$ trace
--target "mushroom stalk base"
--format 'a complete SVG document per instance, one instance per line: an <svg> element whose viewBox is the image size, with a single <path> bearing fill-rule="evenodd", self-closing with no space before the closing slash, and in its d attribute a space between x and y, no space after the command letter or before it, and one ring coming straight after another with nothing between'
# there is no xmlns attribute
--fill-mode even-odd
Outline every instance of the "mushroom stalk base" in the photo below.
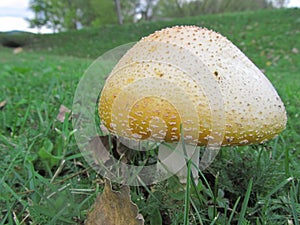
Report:
<svg viewBox="0 0 300 225"><path fill-rule="evenodd" d="M186 183L188 170L187 165L187 161L190 160L192 161L192 166L191 170L192 172L192 176L196 183L197 183L199 177L198 173L200 153L196 146L189 145L185 145L185 150L181 144L175 145L177 144L172 144L168 145L161 144L159 148L158 158L160 162L158 165L158 172L175 174L178 176L181 183Z"/></svg>

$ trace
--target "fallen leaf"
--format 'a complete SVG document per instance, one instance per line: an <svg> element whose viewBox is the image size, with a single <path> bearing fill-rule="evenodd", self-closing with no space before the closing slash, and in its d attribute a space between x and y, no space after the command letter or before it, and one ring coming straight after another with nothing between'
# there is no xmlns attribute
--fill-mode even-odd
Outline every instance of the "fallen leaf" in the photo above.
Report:
<svg viewBox="0 0 300 225"><path fill-rule="evenodd" d="M65 118L65 116L66 114L71 112L71 110L66 107L67 106L61 105L59 111L58 115L57 116L57 120L61 121L59 122L64 122Z"/></svg>
<svg viewBox="0 0 300 225"><path fill-rule="evenodd" d="M1 102L0 103L0 110L1 110L6 106L7 102L8 101L3 101Z"/></svg>
<svg viewBox="0 0 300 225"><path fill-rule="evenodd" d="M127 186L122 186L120 192L112 190L110 180L106 179L104 190L102 194L97 197L92 209L89 213L87 217L86 225L144 225L144 220L142 215L138 213L138 207L131 201L129 187Z"/></svg>
<svg viewBox="0 0 300 225"><path fill-rule="evenodd" d="M22 52L23 50L23 48L21 47L16 47L18 48L14 48L13 53L14 54L18 54Z"/></svg>

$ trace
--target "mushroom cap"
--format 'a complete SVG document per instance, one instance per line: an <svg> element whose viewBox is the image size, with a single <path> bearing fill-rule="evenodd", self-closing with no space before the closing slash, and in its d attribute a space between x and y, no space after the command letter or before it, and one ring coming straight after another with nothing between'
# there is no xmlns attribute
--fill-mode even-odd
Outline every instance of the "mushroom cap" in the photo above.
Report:
<svg viewBox="0 0 300 225"><path fill-rule="evenodd" d="M255 143L261 143L272 138L285 129L287 119L284 105L273 86L259 69L233 44L219 33L203 28L192 26L176 26L158 31L140 40L124 55L107 78L99 99L99 115L102 123L114 134L127 138L138 140L150 139L157 141L175 142L180 140L181 131L184 136L185 141L200 145L207 145L209 140L217 136L221 145L245 145Z"/></svg>

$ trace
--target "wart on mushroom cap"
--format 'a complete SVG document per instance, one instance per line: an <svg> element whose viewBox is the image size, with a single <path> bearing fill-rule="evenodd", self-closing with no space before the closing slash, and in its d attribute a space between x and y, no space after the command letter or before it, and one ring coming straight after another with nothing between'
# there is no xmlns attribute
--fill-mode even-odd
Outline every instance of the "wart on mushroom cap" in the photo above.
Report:
<svg viewBox="0 0 300 225"><path fill-rule="evenodd" d="M200 145L206 145L212 130L211 123L221 118L213 118L211 110L216 108L211 107L208 94L204 92L201 86L206 85L195 81L201 76L206 77L215 81L223 102L222 108L224 112L225 126L221 145L244 145L254 143L261 143L274 137L285 128L287 120L285 108L281 100L273 86L260 70L233 44L220 34L207 29L194 26L178 26L158 31L142 39L125 54L115 67L108 78L102 91L99 103L99 114L102 122L111 132L120 136L136 139L151 139L170 142L179 140L180 134L180 124L184 124L185 141L189 139ZM183 116L181 112L188 113L188 111L195 112L196 118L192 113ZM197 126L197 133L193 132ZM188 124L193 124L189 128Z"/></svg>

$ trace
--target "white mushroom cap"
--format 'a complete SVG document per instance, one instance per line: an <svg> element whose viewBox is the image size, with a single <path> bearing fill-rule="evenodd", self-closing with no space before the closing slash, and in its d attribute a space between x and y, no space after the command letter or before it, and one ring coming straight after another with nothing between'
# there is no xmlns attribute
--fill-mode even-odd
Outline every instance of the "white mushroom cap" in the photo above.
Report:
<svg viewBox="0 0 300 225"><path fill-rule="evenodd" d="M254 143L261 143L274 137L285 128L287 120L285 108L281 100L273 86L260 70L233 44L220 34L210 30L193 26L178 26L158 31L142 39L127 52L115 67L107 79L101 94L99 104L99 114L102 122L111 132L120 136L135 139L151 139L170 142L180 140L180 124L182 124L185 139L201 145L206 145L216 124L223 127L221 137L221 145L244 145Z"/></svg>

